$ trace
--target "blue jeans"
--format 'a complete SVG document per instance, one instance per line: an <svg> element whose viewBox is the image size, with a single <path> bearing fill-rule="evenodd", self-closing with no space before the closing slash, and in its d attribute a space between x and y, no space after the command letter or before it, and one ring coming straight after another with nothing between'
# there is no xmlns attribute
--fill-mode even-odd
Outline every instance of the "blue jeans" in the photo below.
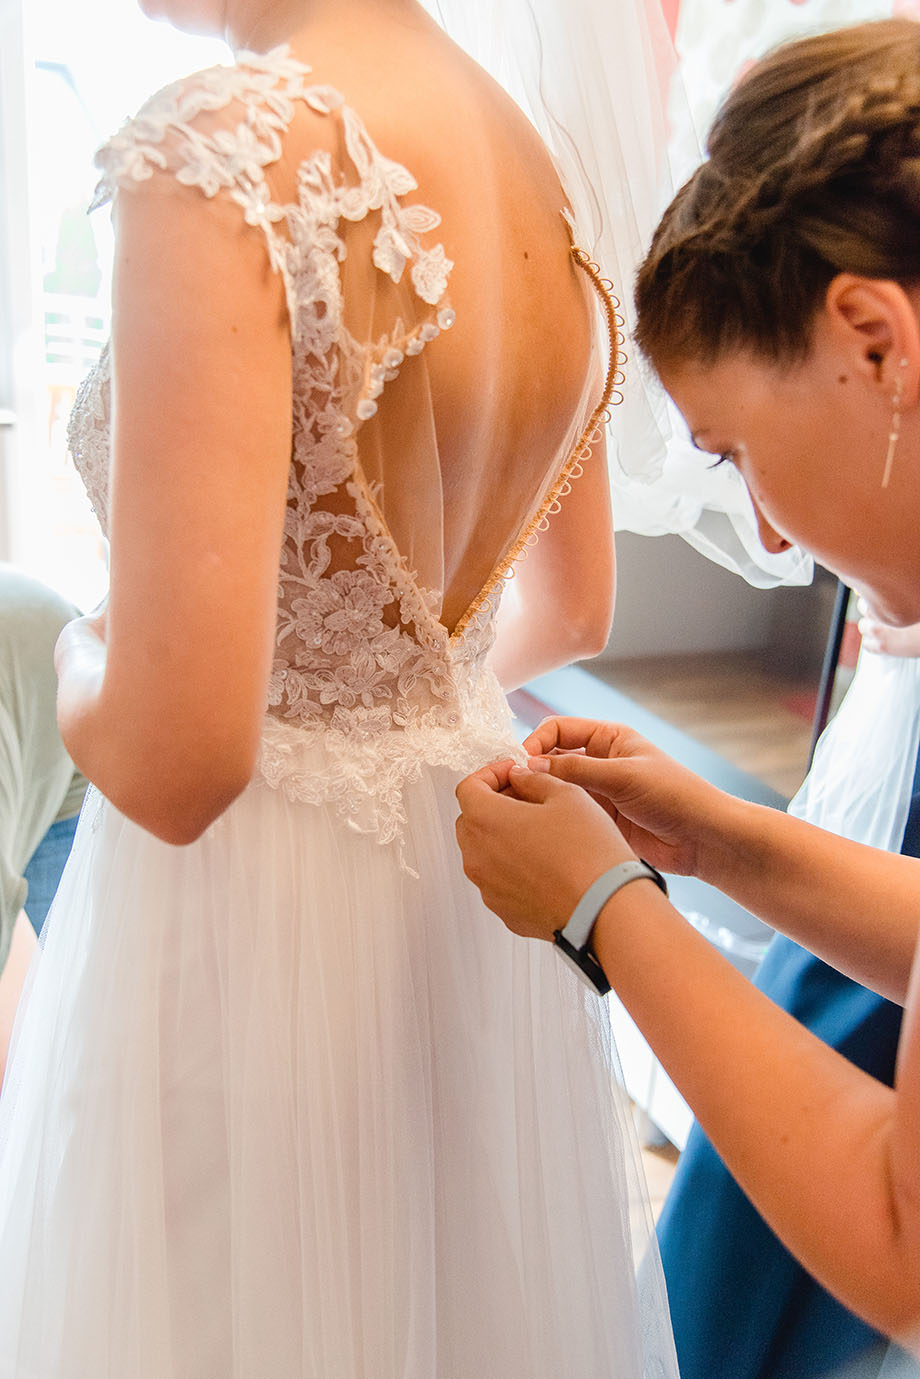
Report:
<svg viewBox="0 0 920 1379"><path fill-rule="evenodd" d="M51 825L29 862L25 875L29 887L26 907L28 916L36 932L39 933L57 889L61 875L70 853L79 817L75 815L71 819L60 820Z"/></svg>

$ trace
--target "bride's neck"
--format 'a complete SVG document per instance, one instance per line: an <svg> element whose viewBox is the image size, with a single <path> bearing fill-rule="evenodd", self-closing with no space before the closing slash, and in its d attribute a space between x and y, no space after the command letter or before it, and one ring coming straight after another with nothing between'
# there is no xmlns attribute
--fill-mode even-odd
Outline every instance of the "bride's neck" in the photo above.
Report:
<svg viewBox="0 0 920 1379"><path fill-rule="evenodd" d="M226 0L226 38L233 49L265 52L292 39L296 34L331 28L348 28L367 19L419 19L426 23L433 23L418 0Z"/></svg>

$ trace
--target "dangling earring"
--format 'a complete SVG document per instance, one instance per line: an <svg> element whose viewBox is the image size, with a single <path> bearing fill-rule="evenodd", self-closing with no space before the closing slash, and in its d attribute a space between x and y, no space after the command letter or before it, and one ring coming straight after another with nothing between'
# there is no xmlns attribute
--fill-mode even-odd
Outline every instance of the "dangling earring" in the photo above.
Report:
<svg viewBox="0 0 920 1379"><path fill-rule="evenodd" d="M890 431L888 439L888 446L881 488L888 488L900 432L901 414L901 406L903 390L903 379L900 372L895 381L895 391L892 400L893 412ZM900 369L904 370L908 364L907 358L901 358L900 363Z"/></svg>

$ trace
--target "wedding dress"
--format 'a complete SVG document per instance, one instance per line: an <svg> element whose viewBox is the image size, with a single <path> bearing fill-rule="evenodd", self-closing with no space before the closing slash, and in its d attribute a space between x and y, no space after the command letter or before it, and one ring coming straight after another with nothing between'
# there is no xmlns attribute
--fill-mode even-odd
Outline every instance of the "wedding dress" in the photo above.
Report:
<svg viewBox="0 0 920 1379"><path fill-rule="evenodd" d="M509 483L490 490L503 553L453 628L440 621L455 522L438 457L438 421L424 360L455 322L438 214L413 200L414 175L378 150L358 114L283 48L166 88L102 150L100 202L153 176L232 207L261 234L286 291L293 348L293 451L278 589L276 656L257 772L248 788L195 844L177 849L155 839L91 790L23 1007L0 1113L0 1377L23 1379L677 1379L664 1293L604 1007L547 947L510 936L464 878L454 838L455 785L466 772L516 749L508 709L487 660L506 571L563 500L598 426L589 380L569 434L555 438L525 494ZM72 449L103 527L107 527L111 364L107 353L79 394L72 423ZM297 163L289 201L277 199L288 130L302 117L331 129L325 145ZM401 425L378 425L385 396Z"/></svg>

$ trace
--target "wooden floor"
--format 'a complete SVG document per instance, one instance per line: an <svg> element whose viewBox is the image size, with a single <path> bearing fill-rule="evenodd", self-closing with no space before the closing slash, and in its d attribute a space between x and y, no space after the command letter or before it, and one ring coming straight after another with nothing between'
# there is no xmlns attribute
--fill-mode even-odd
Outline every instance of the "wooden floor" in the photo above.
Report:
<svg viewBox="0 0 920 1379"><path fill-rule="evenodd" d="M811 720L817 683L784 673L779 667L765 665L761 658L751 654L663 657L587 664L585 668L744 770L750 772L789 798L796 792L806 772L811 738Z"/></svg>
<svg viewBox="0 0 920 1379"><path fill-rule="evenodd" d="M657 1221L672 1181L679 1157L679 1152L673 1145L667 1143L660 1147L642 1149L642 1156L651 1207L654 1218Z"/></svg>

